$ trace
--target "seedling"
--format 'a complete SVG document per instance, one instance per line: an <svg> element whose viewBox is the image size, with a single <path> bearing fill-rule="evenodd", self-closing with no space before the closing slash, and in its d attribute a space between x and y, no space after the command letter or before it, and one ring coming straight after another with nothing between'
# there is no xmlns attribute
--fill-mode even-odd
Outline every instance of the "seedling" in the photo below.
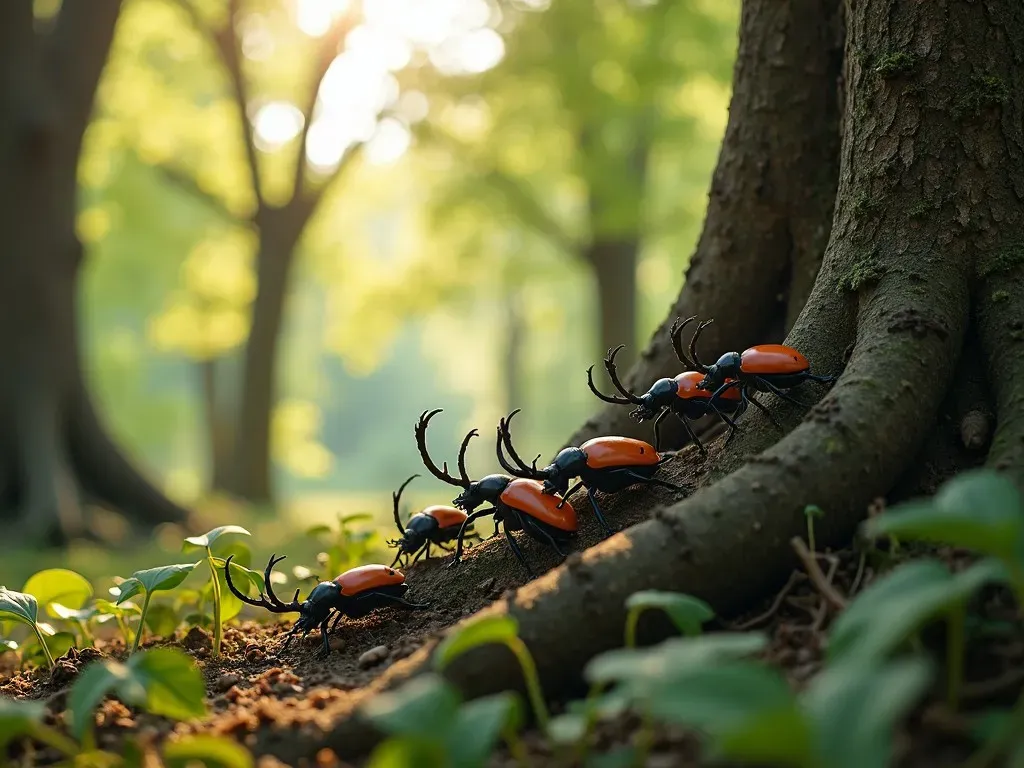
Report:
<svg viewBox="0 0 1024 768"><path fill-rule="evenodd" d="M374 515L367 513L355 513L344 515L338 515L337 531L324 524L313 526L306 531L306 535L320 540L327 546L317 559L319 563L329 574L341 573L363 563L373 561L374 544L378 538L377 529L362 527L362 523L374 523Z"/></svg>
<svg viewBox="0 0 1024 768"><path fill-rule="evenodd" d="M812 554L816 554L815 526L814 519L824 517L824 511L816 505L811 504L805 506L804 511L807 526L808 544L809 548Z"/></svg>
<svg viewBox="0 0 1024 768"><path fill-rule="evenodd" d="M47 665L52 668L54 659L47 645L42 627L38 619L38 602L34 596L20 592L9 590L5 587L0 587L0 617L12 620L30 627L34 633L45 658Z"/></svg>
<svg viewBox="0 0 1024 768"><path fill-rule="evenodd" d="M513 617L506 615L493 615L470 621L456 628L438 646L434 655L434 667L440 672L461 655L474 648L488 644L503 644L514 654L522 669L531 705L541 729L546 730L550 720L535 663L527 647L518 636L518 623Z"/></svg>
<svg viewBox="0 0 1024 768"><path fill-rule="evenodd" d="M429 674L419 676L395 691L378 695L363 712L382 731L392 736L375 750L370 760L370 766L411 765L443 765L455 768L475 768L484 766L500 735L504 733L514 753L522 751L516 733L523 722L518 697L508 692L461 703L457 691L439 676ZM398 755L403 759L393 762Z"/></svg>
<svg viewBox="0 0 1024 768"><path fill-rule="evenodd" d="M218 563L212 550L214 543L220 538L229 534L251 535L247 530L239 526L229 525L215 528L200 536L185 538L183 546L183 552L205 551L210 573L210 583L212 592L213 612L213 640L212 655L216 658L220 653L223 635L222 622L222 593L219 573L223 568L223 559ZM240 610L240 602L237 609Z"/></svg>
<svg viewBox="0 0 1024 768"><path fill-rule="evenodd" d="M255 762L250 752L239 743L229 738L206 735L196 735L170 742L163 749L164 764L169 768L190 768L198 765L222 768L253 768Z"/></svg>
<svg viewBox="0 0 1024 768"><path fill-rule="evenodd" d="M704 623L714 618L714 611L702 600L685 594L652 590L638 592L630 596L626 601L627 613L625 633L625 646L630 649L636 646L636 632L640 616L645 610L659 609L665 612L680 632L685 636L694 636L700 634Z"/></svg>
<svg viewBox="0 0 1024 768"><path fill-rule="evenodd" d="M112 620L116 622L124 640L125 648L130 647L133 642L133 633L129 625L129 619L141 613L141 609L134 602L127 600L120 604L108 600L97 599L93 602L98 615L97 621L104 622ZM111 590L115 598L119 596L120 589L116 587Z"/></svg>
<svg viewBox="0 0 1024 768"><path fill-rule="evenodd" d="M1006 570L1000 562L990 557L957 574L951 574L941 562L929 559L915 560L901 566L862 592L836 620L829 639L828 650L830 660L849 660L862 663L877 663L901 647L925 625L940 616L945 617L947 626L947 697L950 705L956 707L962 682L965 647L965 606L968 599L986 583L1007 580Z"/></svg>
<svg viewBox="0 0 1024 768"><path fill-rule="evenodd" d="M157 648L132 655L124 665L115 661L93 662L84 669L72 687L67 705L71 716L72 734L90 750L93 745L92 727L95 709L109 693L115 693L126 705L139 707L150 713L178 720L200 717L206 713L205 698L206 689L204 678L189 656L182 652L171 648Z"/></svg>
<svg viewBox="0 0 1024 768"><path fill-rule="evenodd" d="M129 655L135 653L139 648L144 631L151 600L154 593L160 591L169 591L180 585L201 561L195 563L171 565L137 571L128 579L120 585L120 594L115 602L119 605L142 591L144 595L138 627Z"/></svg>

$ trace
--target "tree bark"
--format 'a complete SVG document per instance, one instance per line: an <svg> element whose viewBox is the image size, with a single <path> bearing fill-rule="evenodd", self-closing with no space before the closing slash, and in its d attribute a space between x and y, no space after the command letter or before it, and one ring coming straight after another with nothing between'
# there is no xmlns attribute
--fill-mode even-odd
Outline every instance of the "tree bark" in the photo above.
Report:
<svg viewBox="0 0 1024 768"><path fill-rule="evenodd" d="M628 595L643 589L680 590L707 600L722 616L747 606L783 580L795 563L788 541L805 531L804 506L815 503L827 512L815 529L821 547L846 545L873 499L890 493L914 462L946 402L972 399L955 388L968 377L955 376L972 316L994 387L997 428L987 462L1021 480L1020 432L1024 417L1024 333L1019 301L1024 254L1019 237L1024 217L1024 8L1015 0L958 1L892 4L889 0L857 0L848 4L848 73L839 193L829 244L812 292L786 341L805 352L819 372L843 373L834 388L805 415L768 397L765 402L795 427L781 438L760 414L749 413L739 446L718 454L721 466L737 468L680 502L661 508L653 492L633 492L624 503L654 509L651 518L587 550L485 610L514 615L549 693L575 684L587 659L620 643ZM518 665L502 647L485 645L467 654L444 673L470 697L521 686ZM346 756L362 751L376 738L367 724L347 711L308 747L310 755L324 743ZM377 680L376 691L429 668L432 641ZM464 567L497 569L502 549L486 543L468 553ZM650 640L662 635L655 617L641 624ZM815 392L805 384L804 400Z"/></svg>
<svg viewBox="0 0 1024 768"><path fill-rule="evenodd" d="M98 82L111 42L121 3L113 0L65 2L50 32L41 35L33 29L32 2L13 0L0 10L0 164L5 173L0 181L0 228L6 241L0 265L0 341L8 374L0 378L0 495L4 519L17 520L26 539L54 539L84 530L80 503L84 495L119 509L133 521L148 523L185 520L187 514L144 479L120 452L101 423L84 384L79 357L76 296L82 247L75 234L77 162Z"/></svg>
<svg viewBox="0 0 1024 768"><path fill-rule="evenodd" d="M682 369L667 338L667 329L678 315L715 319L702 338L701 350L740 350L752 344L780 339L792 324L810 292L829 236L839 168L841 71L842 67L842 12L840 0L797 0L781 3L765 0L747 0L743 6L729 120L711 186L703 231L687 269L681 294L624 381L641 394L658 378L677 375ZM605 407L569 440L574 446L596 435L619 434L651 440L651 427L630 421L627 408ZM675 419L663 423L663 441L668 448L684 444L687 436ZM610 346L634 341L623 337Z"/></svg>

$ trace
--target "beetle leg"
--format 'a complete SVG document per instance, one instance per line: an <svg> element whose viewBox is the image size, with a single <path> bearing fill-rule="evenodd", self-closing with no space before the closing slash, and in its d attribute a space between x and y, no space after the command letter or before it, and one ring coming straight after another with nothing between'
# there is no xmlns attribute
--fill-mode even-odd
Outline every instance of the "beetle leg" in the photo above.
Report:
<svg viewBox="0 0 1024 768"><path fill-rule="evenodd" d="M430 555L431 541L428 539L425 546L425 557L426 559L430 559Z"/></svg>
<svg viewBox="0 0 1024 768"><path fill-rule="evenodd" d="M753 405L763 413L765 414L775 427L781 430L782 428L778 421L767 407L756 399L753 395L746 398L749 403Z"/></svg>
<svg viewBox="0 0 1024 768"><path fill-rule="evenodd" d="M645 477L630 470L624 470L625 475L641 483L658 485L673 490L685 492L686 488L658 478L649 477Z"/></svg>
<svg viewBox="0 0 1024 768"><path fill-rule="evenodd" d="M297 622L287 634L280 650L279 653L283 653L287 649L298 630L298 625Z"/></svg>
<svg viewBox="0 0 1024 768"><path fill-rule="evenodd" d="M574 485L566 491L561 500L555 508L561 509L565 504L570 496L583 486L583 481L581 480Z"/></svg>
<svg viewBox="0 0 1024 768"><path fill-rule="evenodd" d="M610 528L597 502L593 491L589 488L587 488L587 494L595 514L607 537L613 535L613 532Z"/></svg>
<svg viewBox="0 0 1024 768"><path fill-rule="evenodd" d="M793 397L770 382L762 377L758 377L758 381L767 389L774 394L782 399L802 407L805 408L809 408L813 406L813 404L805 403Z"/></svg>
<svg viewBox="0 0 1024 768"><path fill-rule="evenodd" d="M662 409L661 413L657 417L654 422L655 450L660 453L661 449L660 444L660 428L662 420L664 419L669 409Z"/></svg>
<svg viewBox="0 0 1024 768"><path fill-rule="evenodd" d="M401 607L412 610L424 609L428 609L430 605L424 604L414 603L403 598L397 596L379 592L371 592L356 598L357 600L373 598L393 607Z"/></svg>
<svg viewBox="0 0 1024 768"><path fill-rule="evenodd" d="M400 548L395 558L391 565L392 568L394 568L400 563L403 553Z"/></svg>
<svg viewBox="0 0 1024 768"><path fill-rule="evenodd" d="M456 566L461 560L463 545L463 541L468 528L473 521L481 517L494 514L497 508L491 507L491 508L475 512L469 515L463 523L461 527L458 535L455 555L452 561L447 567L450 568Z"/></svg>
<svg viewBox="0 0 1024 768"><path fill-rule="evenodd" d="M328 625L332 617L330 615L320 623L319 627L322 638L322 648L318 655L319 658L327 658L330 653L330 648L328 636Z"/></svg>
<svg viewBox="0 0 1024 768"><path fill-rule="evenodd" d="M707 451L699 439L686 418L681 414L673 410L673 413L682 424L691 441L696 445L702 456L707 456Z"/></svg>
<svg viewBox="0 0 1024 768"><path fill-rule="evenodd" d="M838 375L817 375L808 373L805 379L820 383L832 383L838 380Z"/></svg>
<svg viewBox="0 0 1024 768"><path fill-rule="evenodd" d="M341 623L341 619L344 618L344 613L340 610L335 612L332 618L333 622L330 627L329 632L333 633Z"/></svg>
<svg viewBox="0 0 1024 768"><path fill-rule="evenodd" d="M514 554L527 571L528 574L531 579L535 578L535 574L530 566L511 532L506 527L505 531L505 535Z"/></svg>

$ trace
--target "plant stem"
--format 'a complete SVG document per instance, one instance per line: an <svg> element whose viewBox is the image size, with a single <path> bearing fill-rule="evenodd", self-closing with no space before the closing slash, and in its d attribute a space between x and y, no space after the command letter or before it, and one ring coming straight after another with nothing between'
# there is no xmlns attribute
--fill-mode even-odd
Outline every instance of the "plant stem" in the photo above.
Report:
<svg viewBox="0 0 1024 768"><path fill-rule="evenodd" d="M525 746L515 729L507 725L503 729L502 734L511 754L518 765L522 768L529 768L529 762Z"/></svg>
<svg viewBox="0 0 1024 768"><path fill-rule="evenodd" d="M54 729L41 723L35 723L31 728L30 734L33 739L54 749L69 757L73 757L81 751L78 745L71 739Z"/></svg>
<svg viewBox="0 0 1024 768"><path fill-rule="evenodd" d="M630 609L627 614L625 628L625 634L624 643L626 648L634 648L636 644L636 633L640 614L642 613L643 607L636 607Z"/></svg>
<svg viewBox="0 0 1024 768"><path fill-rule="evenodd" d="M212 656L219 657L222 638L221 615L221 598L220 587L216 568L211 549L207 547L208 564L211 572L213 603L213 633Z"/></svg>
<svg viewBox="0 0 1024 768"><path fill-rule="evenodd" d="M649 754L653 745L654 737L653 721L649 708L645 703L641 717L641 726L636 738L636 751L633 764L641 768L646 765Z"/></svg>
<svg viewBox="0 0 1024 768"><path fill-rule="evenodd" d="M54 666L54 659L47 645L43 634L37 625L33 623L33 629L46 658L48 663L48 667L51 668Z"/></svg>
<svg viewBox="0 0 1024 768"><path fill-rule="evenodd" d="M953 711L957 709L961 691L964 671L965 643L966 606L964 602L960 602L951 609L947 618L947 702Z"/></svg>
<svg viewBox="0 0 1024 768"><path fill-rule="evenodd" d="M811 553L816 554L815 532L814 515L807 515L807 523L808 545Z"/></svg>
<svg viewBox="0 0 1024 768"><path fill-rule="evenodd" d="M138 629L135 636L133 644L129 652L129 656L138 650L140 646L142 637L144 630L144 624L151 598L151 592L147 591L144 600L141 612Z"/></svg>
<svg viewBox="0 0 1024 768"><path fill-rule="evenodd" d="M531 705L542 731L546 733L549 722L549 716L535 663L527 647L519 638L515 637L507 641L506 644L516 657L522 669Z"/></svg>
<svg viewBox="0 0 1024 768"><path fill-rule="evenodd" d="M581 766L584 762L590 747L590 737L598 720L597 711L597 700L605 687L599 682L594 682L588 692L586 699L586 717L584 731L576 747L576 760Z"/></svg>

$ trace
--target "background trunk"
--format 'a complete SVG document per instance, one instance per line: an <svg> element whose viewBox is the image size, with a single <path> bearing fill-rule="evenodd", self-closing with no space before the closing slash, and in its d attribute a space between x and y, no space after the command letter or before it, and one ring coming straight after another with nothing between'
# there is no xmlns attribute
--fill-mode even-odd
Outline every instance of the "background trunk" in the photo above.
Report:
<svg viewBox="0 0 1024 768"><path fill-rule="evenodd" d="M645 392L656 379L681 372L666 333L676 316L716 319L702 336L702 353L710 357L710 350L740 350L752 344L780 340L806 301L829 237L839 166L842 35L842 0L795 0L783 4L769 0L747 0L743 6L729 120L712 183L703 231L689 265L680 296L625 381L636 391ZM597 435L620 434L653 440L651 424L637 425L628 418L629 408L610 406L591 419L569 441L573 445ZM667 447L682 445L686 436L675 419L663 421L663 441ZM616 343L633 342L621 336Z"/></svg>
<svg viewBox="0 0 1024 768"><path fill-rule="evenodd" d="M585 250L584 258L592 266L597 289L597 297L600 314L600 343L599 354L604 355L607 350L624 343L628 345L618 356L625 362L631 361L635 353L632 348L636 338L636 275L639 245L636 239L620 240L608 240L598 239Z"/></svg>

